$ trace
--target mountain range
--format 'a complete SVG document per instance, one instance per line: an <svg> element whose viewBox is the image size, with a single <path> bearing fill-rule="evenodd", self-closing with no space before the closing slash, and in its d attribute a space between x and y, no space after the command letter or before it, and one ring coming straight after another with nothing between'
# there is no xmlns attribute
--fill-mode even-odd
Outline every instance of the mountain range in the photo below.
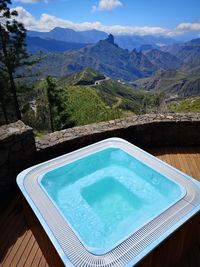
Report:
<svg viewBox="0 0 200 267"><path fill-rule="evenodd" d="M169 46L164 47L163 46L162 51L166 51L173 55L174 55L180 59L183 63L183 68L186 70L193 71L197 73L199 73L200 69L200 38L198 38L182 44L176 44Z"/></svg>
<svg viewBox="0 0 200 267"><path fill-rule="evenodd" d="M168 45L165 51L158 49L152 49L142 52L135 49L131 50L121 48L115 42L114 36L110 35L105 40L101 40L94 44L87 45L81 49L66 51L61 53L55 52L48 53L44 60L39 65L44 75L50 75L58 77L73 73L82 71L85 67L90 67L104 74L105 75L117 80L121 80L127 82L131 82L137 79L147 77L154 75L157 71L161 70L185 68L185 62L182 58L181 50L176 54L172 54L166 51L169 47ZM200 54L197 48L195 46L195 59L193 59L191 67L199 67L194 64L194 60L198 62ZM189 69L189 61L187 61L187 66ZM180 46L185 49L184 45ZM176 47L180 47L179 43Z"/></svg>
<svg viewBox="0 0 200 267"><path fill-rule="evenodd" d="M43 39L39 37L31 37L27 36L26 41L27 47L29 52L33 54L35 54L39 51L46 53L53 52L63 52L69 50L75 50L80 49L87 46L87 44L83 43L66 42L53 39Z"/></svg>
<svg viewBox="0 0 200 267"><path fill-rule="evenodd" d="M41 39L33 39L35 45L37 40L38 49L44 51L43 47L47 45L47 43L53 40L60 41L68 43L81 44L93 44L108 37L108 34L104 32L96 30L79 31L75 31L71 29L57 27L48 32L27 31L27 35L29 39L28 47L29 51L34 51L32 47L31 41L34 36ZM116 35L115 38L115 42L122 48L132 50L136 48L137 50L144 49L146 45L151 46L151 48L158 48L164 45L169 45L177 42L171 38L163 37L152 36L148 35L149 36L129 35ZM51 46L51 51L59 51L56 46ZM75 44L74 49L78 48ZM45 45L42 44L43 40ZM49 46L52 44L50 43Z"/></svg>
<svg viewBox="0 0 200 267"><path fill-rule="evenodd" d="M85 44L91 43L95 43L99 41L100 40L107 38L108 34L104 32L96 30L80 31L75 31L71 29L57 27L48 32L42 32L32 31L28 31L27 34L30 37L37 37L48 40L51 39L67 42L80 43L87 43Z"/></svg>
<svg viewBox="0 0 200 267"><path fill-rule="evenodd" d="M131 81L140 78L152 75L157 69L157 67L151 63L145 55L140 52L134 50L130 52L126 49L120 48L114 41L114 37L110 34L106 39L100 41L95 44L89 45L79 50L67 51L63 53L49 53L44 60L40 63L38 67L42 69L43 75L50 75L58 77L61 77L67 74L75 73L81 71L87 67L90 67L104 74L105 75L117 80ZM161 51L160 53L165 53Z"/></svg>
<svg viewBox="0 0 200 267"><path fill-rule="evenodd" d="M151 43L152 38L144 37L149 40L149 44L143 44L140 50L135 48L131 50L120 47L119 42L119 36L115 37L95 30L90 31L78 32L68 29L56 28L48 33L28 32L27 42L29 48L32 47L32 50L38 51L39 47L43 47L43 52L48 52L40 63L33 67L35 73L39 69L43 76L51 75L60 79L60 77L79 72L89 67L112 79L117 80L123 83L128 83L133 84L136 88L148 91L152 90L157 91L165 91L168 95L182 97L200 94L199 85L200 63L200 39L195 39L185 43L174 43L163 46L158 46L154 43ZM154 37L157 42L159 37ZM100 38L107 37L103 40Z"/></svg>
<svg viewBox="0 0 200 267"><path fill-rule="evenodd" d="M141 88L146 91L157 92L164 92L166 96L166 99L171 100L179 99L180 98L184 98L192 96L196 96L200 95L200 77L199 75L195 75L185 71L179 70L174 70L170 69L172 70L167 70L159 72L152 76L147 78L139 79L134 82L134 86L139 89L141 89Z"/></svg>
<svg viewBox="0 0 200 267"><path fill-rule="evenodd" d="M196 96L200 95L200 38L197 38L185 43L168 46L161 48L163 52L168 53L168 56L162 61L166 64L168 59L175 57L174 63L175 68L173 70L168 63L165 68L160 70L154 73L151 77L139 79L133 83L137 88L141 88L148 91L163 91L168 95L170 99L181 98L192 96ZM154 54L154 50L149 51L144 54L151 60L152 56L148 56ZM170 64L172 62L170 59Z"/></svg>

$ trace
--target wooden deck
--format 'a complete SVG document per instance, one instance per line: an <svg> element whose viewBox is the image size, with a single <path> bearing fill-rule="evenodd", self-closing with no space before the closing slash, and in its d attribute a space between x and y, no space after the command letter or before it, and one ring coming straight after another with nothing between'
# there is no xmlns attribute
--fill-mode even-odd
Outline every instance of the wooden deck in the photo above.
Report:
<svg viewBox="0 0 200 267"><path fill-rule="evenodd" d="M58 258L54 248L49 242L46 242L46 237L41 233L37 227L37 222L32 222L28 224L24 216L24 213L20 197L18 197L3 214L0 214L0 266L5 267L23 267L21 266L30 267L58 267L63 266L61 262ZM148 151L162 160L190 175L199 180L200 180L200 147L196 148L174 148L152 149ZM199 242L190 250L189 254L183 257L177 267L200 267L200 235L199 237ZM30 229L30 224L32 225ZM152 262L152 267L154 266Z"/></svg>

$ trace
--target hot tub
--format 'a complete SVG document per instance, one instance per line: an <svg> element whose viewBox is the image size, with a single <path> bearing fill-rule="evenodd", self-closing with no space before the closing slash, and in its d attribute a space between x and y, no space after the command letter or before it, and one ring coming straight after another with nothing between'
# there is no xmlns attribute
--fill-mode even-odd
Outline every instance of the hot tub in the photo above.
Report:
<svg viewBox="0 0 200 267"><path fill-rule="evenodd" d="M122 139L116 138L111 138L100 142L27 169L18 175L17 182L21 190L44 228L57 251L66 266L86 266L90 267L97 266L133 266L138 262L192 216L200 210L200 183L168 165L135 146Z"/></svg>

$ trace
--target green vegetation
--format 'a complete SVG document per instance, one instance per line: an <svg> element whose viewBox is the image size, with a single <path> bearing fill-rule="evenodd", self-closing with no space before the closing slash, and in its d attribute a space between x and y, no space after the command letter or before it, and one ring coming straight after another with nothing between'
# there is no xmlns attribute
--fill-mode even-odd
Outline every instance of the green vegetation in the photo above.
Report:
<svg viewBox="0 0 200 267"><path fill-rule="evenodd" d="M43 79L35 81L33 86L29 86L29 90L22 90L23 93L20 97L20 104L23 121L33 127L37 136L38 135L51 131L58 130L74 126L83 125L91 123L115 119L131 115L154 111L158 109L161 101L162 101L162 95L157 93L151 93L135 89L132 87L110 79L103 81L98 85L94 85L95 81L105 79L105 76L98 72L90 68L86 68L82 71L71 75L65 76L60 79L54 79L48 76ZM98 54L98 49L103 49L108 46L119 52L125 52L113 44L110 44L106 42L100 42L97 46L98 48L96 52L94 45L89 50L96 55ZM103 60L107 61L106 56ZM73 54L78 52L69 52ZM6 117L6 112L3 117Z"/></svg>
<svg viewBox="0 0 200 267"><path fill-rule="evenodd" d="M49 78L37 82L31 92L32 93L24 102L28 102L23 107L23 120L35 129L37 135L47 131L58 130L74 126L83 125L97 122L110 120L123 117L157 110L162 100L162 95L136 90L130 86L124 85L116 81L110 80L106 80L95 86L77 85L73 84L77 82L77 78L82 81L89 77L95 79L99 77L99 73L88 68L81 73L80 73L66 77L61 80Z"/></svg>
<svg viewBox="0 0 200 267"><path fill-rule="evenodd" d="M94 89L88 87L76 86L70 86L65 88L65 90L63 90L63 94L62 96L63 100L66 104L66 107L70 116L71 120L73 121L75 125L81 125L102 121L118 118L122 116L122 112L119 109L113 108L108 107L100 97Z"/></svg>
<svg viewBox="0 0 200 267"><path fill-rule="evenodd" d="M99 85L96 87L97 91L107 105L112 106L116 106L117 104L117 107L123 110L128 110L136 114L144 113L151 110L152 111L158 108L162 99L162 94L156 93L145 92L141 90L137 90L132 87L128 86L112 80L108 80L103 82Z"/></svg>
<svg viewBox="0 0 200 267"><path fill-rule="evenodd" d="M12 10L7 6L12 2L9 0L2 0L0 3L0 21L1 19L0 28L0 62L2 75L4 75L9 83L8 87L10 92L6 91L7 86L3 86L4 90L4 94L8 95L11 93L13 101L14 108L16 115L16 119L21 119L21 115L17 93L17 89L15 81L15 73L18 68L25 65L28 57L25 47L26 30L21 22L20 24L15 18L19 15L16 10ZM7 111L6 110L5 99L2 99L1 104L4 111L5 121L8 122L8 118L6 115Z"/></svg>
<svg viewBox="0 0 200 267"><path fill-rule="evenodd" d="M43 136L44 135L48 134L48 131L40 131L34 130L33 132L35 137L39 137L39 138Z"/></svg>
<svg viewBox="0 0 200 267"><path fill-rule="evenodd" d="M77 73L62 77L58 82L58 84L62 86L69 85L91 85L95 83L95 81L105 79L105 76L94 70L90 68L87 68L82 71Z"/></svg>
<svg viewBox="0 0 200 267"><path fill-rule="evenodd" d="M169 112L179 112L177 113L186 112L200 112L200 97L193 97L180 101L178 101L174 103L169 104L167 108Z"/></svg>
<svg viewBox="0 0 200 267"><path fill-rule="evenodd" d="M56 85L53 80L49 75L46 79L46 86L47 96L49 112L50 123L51 131L54 132L54 128L53 115L54 97L54 94Z"/></svg>
<svg viewBox="0 0 200 267"><path fill-rule="evenodd" d="M29 103L26 101L30 100L30 90L32 87L32 82L30 78L31 69L36 62L40 62L36 58L33 60L27 52L26 47L26 30L23 24L17 21L18 12L12 8L10 8L11 2L10 0L1 0L0 3L0 99L0 123L8 123L16 120L17 119L22 119L22 112L29 109ZM29 114L29 118L32 116ZM28 114L26 111L26 115Z"/></svg>

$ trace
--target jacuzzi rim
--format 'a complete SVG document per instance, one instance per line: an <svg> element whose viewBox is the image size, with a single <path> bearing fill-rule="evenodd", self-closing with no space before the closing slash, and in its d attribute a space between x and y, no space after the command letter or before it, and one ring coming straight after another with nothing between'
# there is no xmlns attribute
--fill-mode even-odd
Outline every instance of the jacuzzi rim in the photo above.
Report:
<svg viewBox="0 0 200 267"><path fill-rule="evenodd" d="M78 160L79 159L74 159L68 163L64 163L52 169L45 172L37 178L38 184L44 191L49 199L51 200L54 205L58 210L60 214L66 222L70 227L71 229L76 235L85 248L90 253L94 255L99 256L103 255L113 250L114 249L128 238L133 234L153 220L162 213L164 212L176 203L182 199L183 199L187 192L185 188L176 181L167 176L163 176L170 181L176 185L180 190L180 195L177 199L173 201L164 208L156 215L151 217L151 219L147 220L143 225L137 228L132 232L131 232L122 238L118 240L115 244L106 249L101 249L95 248L88 246L76 230L73 225L69 222L67 218L59 208L53 198L49 195L44 186L42 183L42 180L47 173L64 166L72 163ZM105 150L109 148L102 148L101 150L86 153L81 159L83 158L91 155ZM123 151L133 157L133 155L132 155L125 150L121 148L117 148L119 149ZM148 164L144 164L150 167L150 168L152 167ZM157 172L162 175L161 173L156 170L156 172ZM115 148L117 147L108 147L111 148Z"/></svg>
<svg viewBox="0 0 200 267"><path fill-rule="evenodd" d="M99 259L99 257L97 257L99 264L98 266L129 266L129 264L133 265L139 261L142 257L148 253L154 248L171 233L181 225L189 218L193 215L200 210L200 202L197 203L197 199L194 205L187 203L187 206L192 205L192 209L186 212L183 217L173 224L170 228L144 248L133 258L128 260L125 264L121 265L119 257L117 261L113 261L113 265L110 263L107 264ZM17 178L17 182L21 190L27 199L30 205L39 219L52 242L56 248L64 263L68 266L74 266L69 260L69 259L64 252L63 248L61 248L61 244L58 243L58 241L52 233L52 231L49 226L44 219L42 215L24 187L23 185L24 177L32 172L35 168L43 166L52 162L56 160L64 158L66 155L57 158L32 167L26 170L19 174ZM181 175L185 179L191 182L198 187L200 187L200 183L187 175L186 175L167 164L158 159L146 152L138 148L133 145L122 139L116 138L110 138L92 145L67 154L67 155L76 153L95 145L109 143L114 142L118 142L130 145L136 149L141 153L146 155L154 161L156 161L165 166L170 170ZM97 266L93 261L88 262L88 266ZM179 211L185 209L186 205L181 209ZM156 228L163 227L163 224ZM143 242L146 237L143 238L141 242ZM139 241L136 245L138 246ZM80 259L76 259L79 261ZM171 220L171 215L170 218ZM78 266L80 265L75 265Z"/></svg>

